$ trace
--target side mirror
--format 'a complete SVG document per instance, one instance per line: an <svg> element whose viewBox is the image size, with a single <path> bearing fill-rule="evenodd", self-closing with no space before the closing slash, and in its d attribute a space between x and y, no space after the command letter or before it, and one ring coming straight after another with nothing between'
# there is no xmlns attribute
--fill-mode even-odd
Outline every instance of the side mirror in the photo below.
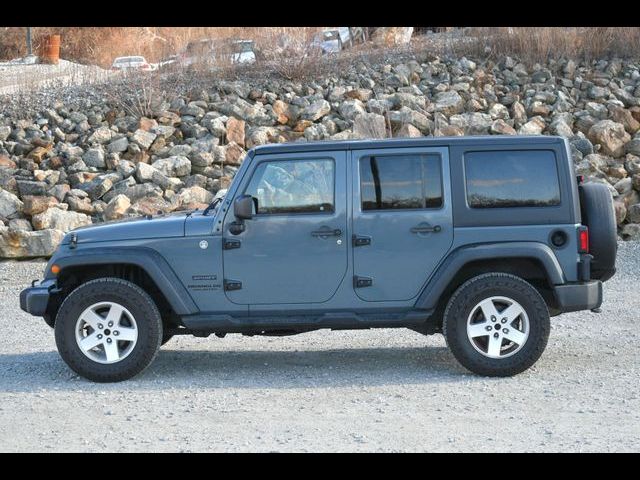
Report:
<svg viewBox="0 0 640 480"><path fill-rule="evenodd" d="M254 214L254 198L250 195L242 195L237 197L234 203L234 213L235 217L241 220L247 220L252 218Z"/></svg>

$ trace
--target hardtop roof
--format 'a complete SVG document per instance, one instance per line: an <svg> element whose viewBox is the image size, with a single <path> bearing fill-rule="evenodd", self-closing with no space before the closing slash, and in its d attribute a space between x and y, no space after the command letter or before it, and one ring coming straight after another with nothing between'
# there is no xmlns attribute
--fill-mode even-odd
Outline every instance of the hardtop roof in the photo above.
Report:
<svg viewBox="0 0 640 480"><path fill-rule="evenodd" d="M315 151L344 150L355 150L385 148L420 147L452 146L465 145L520 145L524 147L545 144L556 144L564 141L564 137L554 136L532 135L484 135L479 136L429 137L381 139L344 140L337 140L306 142L294 142L270 144L257 146L252 149L255 154L289 153Z"/></svg>

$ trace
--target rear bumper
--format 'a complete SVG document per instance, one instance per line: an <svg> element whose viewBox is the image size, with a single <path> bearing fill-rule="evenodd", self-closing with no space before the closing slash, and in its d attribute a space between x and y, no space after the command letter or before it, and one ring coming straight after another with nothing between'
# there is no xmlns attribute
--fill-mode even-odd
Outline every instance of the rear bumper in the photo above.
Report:
<svg viewBox="0 0 640 480"><path fill-rule="evenodd" d="M588 281L590 282L573 283L562 285L556 285L554 289L559 309L563 312L568 312L584 310L590 310L598 308L601 306L603 296L602 281Z"/></svg>
<svg viewBox="0 0 640 480"><path fill-rule="evenodd" d="M55 280L45 280L39 284L22 290L20 294L20 307L22 310L35 316L44 316L50 298L51 290L55 288L56 284Z"/></svg>

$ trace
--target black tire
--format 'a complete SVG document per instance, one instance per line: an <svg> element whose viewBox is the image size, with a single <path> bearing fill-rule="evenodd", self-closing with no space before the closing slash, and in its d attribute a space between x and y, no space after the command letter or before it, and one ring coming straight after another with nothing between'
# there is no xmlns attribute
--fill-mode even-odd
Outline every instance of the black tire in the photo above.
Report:
<svg viewBox="0 0 640 480"><path fill-rule="evenodd" d="M614 209L611 194L605 184L593 183L587 183L579 186L579 192L581 209L582 223L589 228L589 234L590 252L594 257L591 263L591 278L603 281L610 279L615 273L615 263L617 252L617 229Z"/></svg>
<svg viewBox="0 0 640 480"><path fill-rule="evenodd" d="M163 333L162 339L161 342L161 346L165 345L168 342L172 339L174 335L173 334Z"/></svg>
<svg viewBox="0 0 640 480"><path fill-rule="evenodd" d="M64 300L56 316L55 329L55 338L58 350L63 359L71 369L83 377L96 382L117 382L129 379L144 370L154 359L159 349L163 334L161 316L156 305L148 294L137 285L119 278L100 278L80 285ZM126 308L133 316L137 325L138 337L134 347L126 357L116 363L102 364L87 357L78 346L75 335L76 322L85 309L99 302L115 302Z"/></svg>
<svg viewBox="0 0 640 480"><path fill-rule="evenodd" d="M524 280L514 275L502 273L488 273L472 278L457 289L450 299L445 310L443 321L443 333L448 345L456 359L467 369L477 374L485 376L512 376L527 370L540 358L547 344L550 330L550 321L548 308L543 298L533 286ZM467 334L467 320L476 306L483 300L495 296L507 297L519 303L525 311L529 321L529 335L520 350L505 358L489 358L476 350Z"/></svg>

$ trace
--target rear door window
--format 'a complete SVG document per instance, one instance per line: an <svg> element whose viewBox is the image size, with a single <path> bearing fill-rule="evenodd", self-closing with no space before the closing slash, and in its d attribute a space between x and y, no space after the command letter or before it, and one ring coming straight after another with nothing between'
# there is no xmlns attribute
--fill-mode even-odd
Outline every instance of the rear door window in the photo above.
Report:
<svg viewBox="0 0 640 480"><path fill-rule="evenodd" d="M370 156L360 159L361 205L362 211L439 208L443 205L441 159L439 155L429 154L407 154L403 155Z"/></svg>

